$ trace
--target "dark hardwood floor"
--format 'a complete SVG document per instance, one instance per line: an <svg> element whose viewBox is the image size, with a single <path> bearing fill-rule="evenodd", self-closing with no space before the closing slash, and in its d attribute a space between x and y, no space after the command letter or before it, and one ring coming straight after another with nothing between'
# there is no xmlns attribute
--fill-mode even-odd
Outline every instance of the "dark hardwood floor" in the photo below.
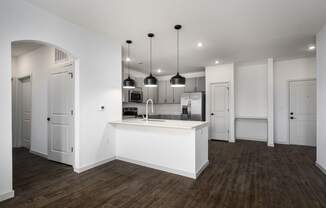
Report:
<svg viewBox="0 0 326 208"><path fill-rule="evenodd" d="M263 208L270 207L287 207L291 208L310 207L326 207L326 178L314 164L315 158L315 148L295 146L278 145L274 148L268 148L265 143L242 141L235 143L209 142L209 155L210 165L197 180L187 178L119 161L114 161L78 175L74 173L71 167L49 161L29 153L23 149L14 150L14 186L16 198L0 203L0 207L88 207L122 207L126 208L137 207L175 207L198 208L215 207L244 208L259 207Z"/></svg>

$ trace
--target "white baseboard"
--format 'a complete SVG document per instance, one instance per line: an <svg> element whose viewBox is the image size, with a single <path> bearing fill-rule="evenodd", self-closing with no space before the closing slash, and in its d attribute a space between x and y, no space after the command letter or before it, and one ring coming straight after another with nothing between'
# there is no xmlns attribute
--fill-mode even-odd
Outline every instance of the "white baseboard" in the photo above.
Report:
<svg viewBox="0 0 326 208"><path fill-rule="evenodd" d="M74 168L74 172L79 173L80 173L84 172L88 170L104 164L112 161L116 159L116 157L114 156L112 157L111 157L107 159L100 161L97 162L92 164L87 165L83 167L78 168Z"/></svg>
<svg viewBox="0 0 326 208"><path fill-rule="evenodd" d="M196 178L202 173L209 164L209 163L208 159L197 172L196 174Z"/></svg>
<svg viewBox="0 0 326 208"><path fill-rule="evenodd" d="M136 160L131 159L118 156L117 155L116 159L119 160L126 162L127 162L150 168L167 172L183 176L188 177L194 179L196 179L196 173L192 173L180 170L173 169L162 166L151 164Z"/></svg>
<svg viewBox="0 0 326 208"><path fill-rule="evenodd" d="M261 138L256 138L242 137L237 137L236 140L241 140L252 141L263 142L267 142L267 139Z"/></svg>
<svg viewBox="0 0 326 208"><path fill-rule="evenodd" d="M30 149L30 153L44 158L48 159L48 155L46 154L41 153L31 150Z"/></svg>
<svg viewBox="0 0 326 208"><path fill-rule="evenodd" d="M326 169L324 168L316 161L315 164L321 171L322 172L326 175Z"/></svg>
<svg viewBox="0 0 326 208"><path fill-rule="evenodd" d="M14 197L14 190L12 190L6 193L0 194L0 201L3 201Z"/></svg>

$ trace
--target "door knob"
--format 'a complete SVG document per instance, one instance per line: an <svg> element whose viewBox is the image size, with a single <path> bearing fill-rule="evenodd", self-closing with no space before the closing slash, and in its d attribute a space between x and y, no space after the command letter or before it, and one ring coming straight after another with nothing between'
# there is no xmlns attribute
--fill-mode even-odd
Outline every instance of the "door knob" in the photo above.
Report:
<svg viewBox="0 0 326 208"><path fill-rule="evenodd" d="M49 116L47 119L47 121L50 121L51 120Z"/></svg>
<svg viewBox="0 0 326 208"><path fill-rule="evenodd" d="M214 113L209 114L212 115L214 115Z"/></svg>
<svg viewBox="0 0 326 208"><path fill-rule="evenodd" d="M291 111L290 115L294 115L293 111L292 113Z"/></svg>
<svg viewBox="0 0 326 208"><path fill-rule="evenodd" d="M295 119L292 115L290 118L291 119Z"/></svg>

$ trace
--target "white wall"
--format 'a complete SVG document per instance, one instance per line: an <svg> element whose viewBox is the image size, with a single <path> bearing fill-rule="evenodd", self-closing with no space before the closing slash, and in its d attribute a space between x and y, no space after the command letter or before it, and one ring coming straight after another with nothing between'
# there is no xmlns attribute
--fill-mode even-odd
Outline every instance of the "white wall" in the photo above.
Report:
<svg viewBox="0 0 326 208"><path fill-rule="evenodd" d="M16 67L13 68L13 77L17 79L17 78L22 77L27 75L31 75L32 89L32 96L31 100L32 104L31 129L31 151L47 155L48 142L47 129L48 125L46 119L48 114L47 110L48 104L46 101L48 98L48 76L50 69L54 64L54 49L50 47L45 46L40 48L29 53L23 55L16 58Z"/></svg>
<svg viewBox="0 0 326 208"><path fill-rule="evenodd" d="M114 155L114 141L110 140L107 122L109 121L121 119L121 111L122 107L121 98L121 47L119 43L113 42L102 35L91 32L68 22L41 9L35 7L24 1L16 0L1 1L0 14L0 26L1 30L0 37L0 95L2 99L0 103L0 130L1 134L0 147L0 196L12 196L12 134L11 129L12 125L11 108L11 42L19 40L37 40L52 44L66 50L79 60L77 70L75 76L77 82L75 96L77 110L75 115L76 125L75 146L76 154L75 168L81 168L107 159ZM105 105L106 111L98 111L98 105Z"/></svg>
<svg viewBox="0 0 326 208"><path fill-rule="evenodd" d="M209 122L210 114L210 84L215 83L225 82L229 82L230 84L230 137L229 141L233 143L235 138L234 125L234 73L234 64L224 64L226 65L221 65L206 67L205 71L206 81L206 118Z"/></svg>
<svg viewBox="0 0 326 208"><path fill-rule="evenodd" d="M288 81L292 80L296 80L316 78L316 59L313 57L309 58L303 58L291 60L277 61L274 64L274 135L275 143L280 143L289 144L289 94Z"/></svg>
<svg viewBox="0 0 326 208"><path fill-rule="evenodd" d="M245 117L256 117L267 118L267 62L265 63L250 63L240 64L235 66L235 110L236 118L243 118L241 119L236 119L235 128L235 134L236 138L241 139L260 141L267 141L267 119L242 119Z"/></svg>
<svg viewBox="0 0 326 208"><path fill-rule="evenodd" d="M267 117L267 61L266 64L240 65L235 65L235 89L236 87L235 93L236 99L235 97L236 106L235 104L236 113L236 117L242 117L246 116L257 117Z"/></svg>
<svg viewBox="0 0 326 208"><path fill-rule="evenodd" d="M322 29L317 35L317 159L316 164L325 171L326 169L326 130L325 126L326 122L326 107L325 109L326 103L326 62L326 24Z"/></svg>

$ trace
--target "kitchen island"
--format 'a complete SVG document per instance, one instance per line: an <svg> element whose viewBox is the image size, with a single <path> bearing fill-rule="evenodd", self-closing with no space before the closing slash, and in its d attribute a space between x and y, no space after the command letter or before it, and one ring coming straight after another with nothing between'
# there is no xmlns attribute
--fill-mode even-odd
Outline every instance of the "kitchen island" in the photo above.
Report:
<svg viewBox="0 0 326 208"><path fill-rule="evenodd" d="M116 145L116 158L120 160L172 173L196 179L200 174L208 165L208 122L192 121L149 119L148 121L141 119L127 119L119 121L110 122L113 128Z"/></svg>

